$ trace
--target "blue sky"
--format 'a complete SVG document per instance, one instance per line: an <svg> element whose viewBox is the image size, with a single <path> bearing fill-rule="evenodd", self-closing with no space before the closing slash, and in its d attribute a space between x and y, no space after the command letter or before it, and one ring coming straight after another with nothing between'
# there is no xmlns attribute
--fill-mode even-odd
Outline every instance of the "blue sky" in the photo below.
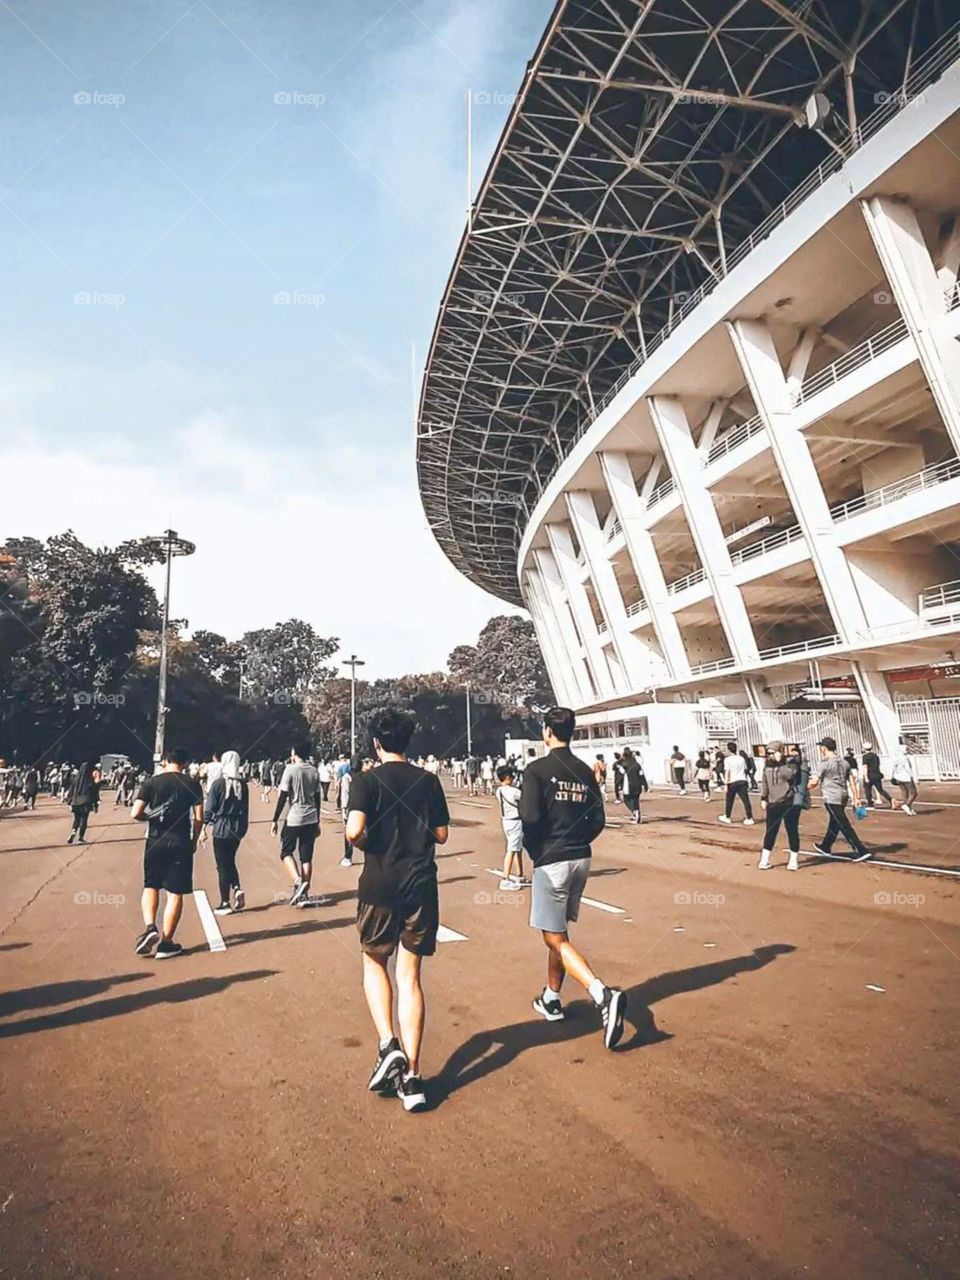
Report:
<svg viewBox="0 0 960 1280"><path fill-rule="evenodd" d="M412 345L418 376L465 215L465 91L474 91L475 182L480 178L550 11L552 0L144 0L31 3L0 0L0 269L0 535L46 535L71 527L89 541L109 544L172 525L198 543L198 555L178 566L173 609L192 624L231 634L299 615L367 658L372 675L434 669L503 605L467 583L446 563L427 530L414 482Z"/></svg>

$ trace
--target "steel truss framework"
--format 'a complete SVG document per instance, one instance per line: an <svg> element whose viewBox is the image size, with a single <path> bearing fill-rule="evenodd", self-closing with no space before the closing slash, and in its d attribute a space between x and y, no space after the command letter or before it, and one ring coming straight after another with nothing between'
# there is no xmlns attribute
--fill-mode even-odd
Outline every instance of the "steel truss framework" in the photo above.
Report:
<svg viewBox="0 0 960 1280"><path fill-rule="evenodd" d="M421 395L417 467L425 512L442 549L467 577L506 600L522 605L515 567L521 533L543 490L602 399L690 295L725 274L729 254L826 156L849 149L862 119L906 85L912 69L955 19L949 0L560 0L539 46L485 179L455 262L436 324ZM828 97L832 109L820 131L806 127L803 108L815 91Z"/></svg>

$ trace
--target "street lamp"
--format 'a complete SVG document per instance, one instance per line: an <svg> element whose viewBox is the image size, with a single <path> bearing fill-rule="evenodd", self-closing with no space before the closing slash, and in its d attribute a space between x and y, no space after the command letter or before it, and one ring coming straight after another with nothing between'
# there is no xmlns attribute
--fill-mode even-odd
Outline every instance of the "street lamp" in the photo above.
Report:
<svg viewBox="0 0 960 1280"><path fill-rule="evenodd" d="M174 530L168 529L161 536L144 538L144 544L163 554L165 561L165 585L161 624L161 640L154 761L158 765L163 758L165 730L167 680L168 632L172 558L194 554L196 545L180 537Z"/></svg>
<svg viewBox="0 0 960 1280"><path fill-rule="evenodd" d="M471 711L470 685L468 681L465 686L466 718L467 755L472 755L472 734Z"/></svg>
<svg viewBox="0 0 960 1280"><path fill-rule="evenodd" d="M352 656L342 664L351 668L351 758L355 754L356 748L356 667L365 665L365 661L360 659L353 653Z"/></svg>

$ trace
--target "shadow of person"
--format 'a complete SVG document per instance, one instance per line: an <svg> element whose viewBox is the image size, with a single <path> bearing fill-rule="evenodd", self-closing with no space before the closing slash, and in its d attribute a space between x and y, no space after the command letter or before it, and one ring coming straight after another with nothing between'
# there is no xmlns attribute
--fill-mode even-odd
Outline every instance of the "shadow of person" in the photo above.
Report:
<svg viewBox="0 0 960 1280"><path fill-rule="evenodd" d="M113 997L49 1014L36 1016L0 1025L0 1039L95 1022L123 1015L155 1005L176 1004L216 994L229 988L236 983L256 981L276 975L280 971L263 969L232 975L210 976L191 979L181 983Z"/></svg>
<svg viewBox="0 0 960 1280"><path fill-rule="evenodd" d="M565 1021L549 1023L535 1015L528 1020L475 1034L451 1054L430 1085L431 1105L439 1105L451 1094L510 1064L524 1051L542 1045L568 1042L589 1035L599 1036L600 1022L592 1002L582 999L565 1006ZM794 952L795 946L788 944L770 944L756 949L748 954L659 975L628 989L628 1021L634 1030L616 1051L623 1052L673 1038L657 1028L651 1007L670 996L702 989L721 983L742 973L763 968L780 956Z"/></svg>
<svg viewBox="0 0 960 1280"><path fill-rule="evenodd" d="M239 946L272 938L282 938L305 934L330 931L356 924L354 917L337 917L339 918L292 922L277 929L266 929L234 934L228 932L223 935L229 949ZM183 954L201 954L209 948L202 942Z"/></svg>
<svg viewBox="0 0 960 1280"><path fill-rule="evenodd" d="M5 1017L31 1009L38 1009L80 1001L89 997L102 994L114 986L143 980L155 975L142 971L87 980L74 980L42 985L0 993L0 1017Z"/></svg>

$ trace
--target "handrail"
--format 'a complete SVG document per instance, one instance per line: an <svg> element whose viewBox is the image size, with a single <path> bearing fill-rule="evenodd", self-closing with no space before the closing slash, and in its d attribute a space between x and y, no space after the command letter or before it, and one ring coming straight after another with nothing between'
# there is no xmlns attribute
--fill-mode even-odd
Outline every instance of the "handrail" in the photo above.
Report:
<svg viewBox="0 0 960 1280"><path fill-rule="evenodd" d="M607 542L611 542L624 531L619 517L616 516L606 531L605 537Z"/></svg>
<svg viewBox="0 0 960 1280"><path fill-rule="evenodd" d="M802 383L800 387L792 393L791 399L794 407L799 406L852 372L873 360L907 336L908 332L906 322L901 316L874 335L855 346Z"/></svg>
<svg viewBox="0 0 960 1280"><path fill-rule="evenodd" d="M723 433L721 437L713 443L706 455L703 465L709 465L763 431L764 425L761 415L757 415Z"/></svg>
<svg viewBox="0 0 960 1280"><path fill-rule="evenodd" d="M806 641L801 641L786 645L759 650L759 656L761 660L767 660L834 647L843 643L842 638L838 633Z"/></svg>
<svg viewBox="0 0 960 1280"><path fill-rule="evenodd" d="M960 280L947 288L944 292L944 297L946 308L948 312L960 306Z"/></svg>
<svg viewBox="0 0 960 1280"><path fill-rule="evenodd" d="M667 593L670 595L675 595L690 587L702 582L706 576L705 570L701 567L674 581L667 585Z"/></svg>
<svg viewBox="0 0 960 1280"><path fill-rule="evenodd" d="M799 525L794 525L769 536L755 543L750 544L738 551L731 554L731 563L735 566L764 555L768 552L793 542L803 537L803 528Z"/></svg>
<svg viewBox="0 0 960 1280"><path fill-rule="evenodd" d="M882 506L906 496L937 486L960 475L960 458L955 457L867 493L831 508L829 513L835 522L843 521L854 515Z"/></svg>
<svg viewBox="0 0 960 1280"><path fill-rule="evenodd" d="M710 674L731 668L736 665L736 660L732 657L727 658L695 665L690 668L691 675L696 676Z"/></svg>
<svg viewBox="0 0 960 1280"><path fill-rule="evenodd" d="M674 478L671 476L655 488L649 496L646 509L649 510L675 491L676 485Z"/></svg>
<svg viewBox="0 0 960 1280"><path fill-rule="evenodd" d="M642 340L643 350L609 389L594 400L594 412L580 421L570 445L574 444L630 380L651 355L716 286L741 262L814 191L839 170L853 154L881 128L920 94L960 55L960 21L945 33L919 60L904 84L894 93L877 95L878 105L862 122L841 141L835 142L830 154L759 223L747 237L713 265L714 275L689 294L680 295L666 324L651 338Z"/></svg>
<svg viewBox="0 0 960 1280"><path fill-rule="evenodd" d="M960 580L954 580L926 588L920 593L920 606L921 610L944 607L960 603Z"/></svg>

